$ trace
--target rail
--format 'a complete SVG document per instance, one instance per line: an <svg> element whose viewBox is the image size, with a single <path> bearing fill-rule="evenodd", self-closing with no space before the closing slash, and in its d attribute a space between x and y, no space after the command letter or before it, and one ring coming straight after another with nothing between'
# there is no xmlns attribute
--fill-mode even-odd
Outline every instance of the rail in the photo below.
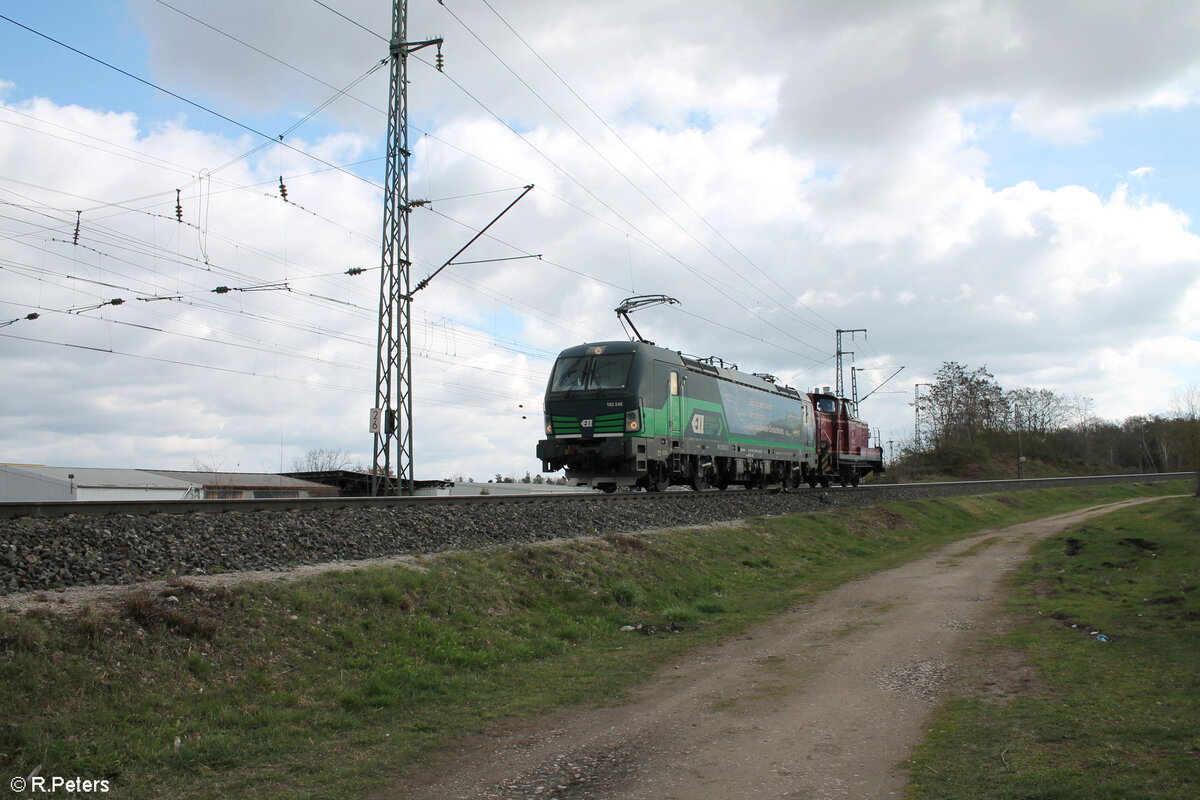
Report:
<svg viewBox="0 0 1200 800"><path fill-rule="evenodd" d="M0 502L0 519L122 515L143 516L158 514L220 514L234 512L330 510L399 506L419 506L532 503L626 502L652 502L658 498L675 497L691 490L658 493L640 492L551 494L454 496L299 498L283 499L79 501L55 502ZM903 487L912 490L928 489L931 495L947 493L961 494L975 488L985 492L1048 488L1056 486L1182 480L1193 478L1194 472L1014 479L979 481L950 481L903 484L865 484L853 489L796 489L795 492L845 491L870 492ZM701 493L718 495L728 493L712 490Z"/></svg>

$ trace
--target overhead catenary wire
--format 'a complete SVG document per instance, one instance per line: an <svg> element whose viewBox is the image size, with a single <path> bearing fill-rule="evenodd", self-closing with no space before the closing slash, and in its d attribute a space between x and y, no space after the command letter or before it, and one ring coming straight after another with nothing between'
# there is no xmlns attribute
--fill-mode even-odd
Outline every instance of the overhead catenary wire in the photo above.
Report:
<svg viewBox="0 0 1200 800"><path fill-rule="evenodd" d="M575 269L570 266L556 262L552 259L547 259L543 262L556 269L563 269L578 275L586 277L590 280L594 280L602 285L606 285L614 289L622 289L626 288L597 276L587 275L585 271ZM312 292L307 294L307 299L315 301L322 304L344 304L349 308L354 307L355 312L374 313L371 309L364 306L359 307L355 304ZM473 291L489 291L484 287L478 283L469 280L456 278L454 282L461 286L469 288ZM152 248L148 247L141 251L148 254L154 258L160 258L166 256L168 252L160 248ZM638 240L643 242L652 246L656 246L650 238L640 231L635 230ZM575 205L574 207L581 211L588 214L594 219L604 221L606 225L610 222L604 220L579 206ZM734 331L740 335L749 335L759 341L767 341L759 337L756 338L744 331L736 330L733 326L729 326L727 330ZM268 147L276 143L274 139L270 139L264 142L264 147ZM624 236L628 229L617 226L613 226L613 230L620 230ZM318 4L341 16L341 14L323 3L318 2ZM572 205L566 198L555 197L556 200ZM291 256L278 262L279 263L292 263ZM536 309L524 308L521 313L532 313ZM337 165L331 165L326 162L323 162L327 164L326 169L338 169ZM334 273L324 274L320 277L327 277L330 275L340 275L344 273L340 272ZM505 305L512 305L512 298L505 298ZM660 248L660 252L669 256L666 248ZM202 226L198 226L192 225L198 234ZM100 202L98 208L104 208L107 204ZM214 191L223 191L221 189L214 187ZM448 146L454 146L444 141L442 142ZM453 198L442 198L442 200L448 200ZM368 267L364 269L373 269L376 267ZM682 260L676 259L682 265ZM718 291L721 290L716 287L712 287ZM305 277L319 277L314 275ZM302 294L299 292L294 292L294 294ZM723 287L719 282L717 285ZM195 264L195 259L191 261ZM365 28L363 30L370 30ZM383 39L383 37L378 38Z"/></svg>
<svg viewBox="0 0 1200 800"><path fill-rule="evenodd" d="M166 219L167 217L158 213L132 206L131 204L146 200L154 200L168 197L171 192L165 191L156 194L123 200L104 201L93 198L85 198L69 192L65 192L61 190L51 190L47 187L38 187L45 191L52 191L66 197L85 199L91 204L85 212L101 209L119 210L136 212ZM587 209L558 194L544 190L541 194L546 194L553 199L565 205L602 224L606 225L614 230L625 235L625 231L621 230L606 219L603 219ZM331 224L337 225L363 241L371 242L374 246L374 239L358 232L352 229L346 228L328 217L314 211L301 204L292 203L291 205L296 209L300 210ZM479 161L494 169L505 171L496 164L481 159L477 156L461 149L444 139L440 139L432 134L422 131L422 136L430 137L443 145L461 152L462 154ZM228 185L220 190L216 190L210 193L218 193L223 192L252 190L257 186L266 186L270 185L270 181L263 181L256 185ZM511 190L494 190L489 192L479 192L450 197L436 198L438 202L467 198L487 196L486 194L501 192L507 192ZM559 263L552 263L562 269L576 273L576 275L593 279L599 279L594 276L588 276L586 272L574 269ZM340 164L339 168L343 170L361 165L370 161L378 161L378 157L371 160ZM299 175L316 175L332 168L325 167L306 173L289 173L292 178ZM172 164L172 167L178 169L181 174L190 175L194 174L193 170L180 166L180 164ZM0 181L9 181L17 184L29 186L26 182L4 176L0 176ZM220 172L221 169L231 163L242 160L246 154L244 154L233 161L216 168L214 172ZM256 149L257 150L268 148L275 142L265 142ZM628 287L620 287L620 285L610 283L611 287L623 290L628 289ZM19 113L13 109L0 106L0 110L6 110L8 112ZM36 120L44 125L55 125L54 123L42 120ZM120 146L109 143L105 143L129 152L134 152ZM145 161L145 163L153 163L150 161L140 160L132 155L123 157L130 157L138 161ZM192 225L186 218L181 220L181 224ZM214 176L213 181L221 182L221 179ZM378 269L378 267L366 267L366 269ZM73 142L73 139L63 138L69 142ZM463 225L464 228L469 226L463 223L458 223ZM79 136L85 136L85 134L79 134ZM35 128L28 128L32 131ZM95 139L95 137L89 137L88 138ZM30 119L36 119L31 116Z"/></svg>
<svg viewBox="0 0 1200 800"><path fill-rule="evenodd" d="M54 272L43 268L37 270L0 260L0 268L24 274L41 281L56 274L59 279L74 282L85 282L104 289L145 295L137 298L148 301L171 299L206 308L273 324L356 342L363 345L371 343L369 337L348 338L336 331L303 324L296 315L271 313L268 317L243 307L235 309L199 302L205 294L228 294L234 292L259 292L281 290L302 299L309 299L321 305L334 304L356 312L361 320L373 319L372 310L365 306L297 289L284 282L264 283L234 287L220 286L214 288L200 289L169 296L144 294L148 287L134 285L137 281L122 283ZM120 259L85 245L83 249L105 256L111 262L120 262ZM328 277L321 275L293 276L292 281ZM223 271L219 264L214 264L215 271ZM520 348L518 352L532 352L527 348ZM547 357L553 354L541 350L542 355ZM475 328L469 324L460 322L464 327ZM236 275L233 271L223 270L230 275ZM510 349L499 344L502 349Z"/></svg>
<svg viewBox="0 0 1200 800"><path fill-rule="evenodd" d="M665 257L673 261L719 294L729 298L749 315L756 316L745 304L733 298L734 294L741 296L749 300L753 300L736 286L719 281L690 264L657 243L626 215L617 210L614 206L603 199L526 137L522 135L498 114L487 106L452 76L447 74L446 78L461 91L528 146L538 155L586 194L597 202L625 225L627 230L636 232L641 239L653 247ZM790 337L789 333L768 321L761 320L767 324L778 329L780 333Z"/></svg>
<svg viewBox="0 0 1200 800"><path fill-rule="evenodd" d="M655 209L723 266L737 274L736 270L687 229L658 203L654 200L572 125L523 78L470 28L461 19L444 1L441 6L540 102L582 142L619 176L652 205ZM790 295L786 289L736 247L633 149L537 52L491 5L484 0L484 4L579 102L661 183L716 235L740 256L757 272L767 279L777 288ZM781 309L789 312L802 324L823 333L828 331L798 316L780 304ZM832 328L833 324L796 299L797 303L804 307Z"/></svg>
<svg viewBox="0 0 1200 800"><path fill-rule="evenodd" d="M305 378L274 374L268 375L265 371L241 369L226 365L208 364L124 351L111 347L102 347L97 345L41 340L0 331L0 338L47 346L96 352L192 369L198 369L250 377L266 378L283 382L358 394L368 394L367 390L358 384L350 385L334 384ZM507 417L508 413L481 402L469 402L461 393L447 394L438 400L438 406L469 408L480 410L490 415ZM419 383L447 388L455 385L444 380L430 379L418 379ZM526 395L516 392L495 392L496 396L505 399L522 399ZM486 389L494 385L481 384L471 387L475 389Z"/></svg>
<svg viewBox="0 0 1200 800"><path fill-rule="evenodd" d="M364 319L373 318L373 303L355 303L299 290L294 287L289 287L295 294L354 309ZM124 264L137 269L142 269L140 262L114 254L82 242L78 247L105 257L110 265L109 272L114 264ZM192 258L180 259L179 255L171 255L142 249L138 241L133 241L134 248L131 252L142 252L146 255L152 255L159 259L166 258L184 265L189 264L199 267L197 260ZM203 265L205 270L235 278L241 278L240 273L225 268L218 262L210 262ZM325 279L345 274L340 272L334 273L293 274L291 281L310 279ZM133 287L126 285L119 286L105 281L92 281L100 285L132 291ZM541 314L535 309L527 308L525 312L537 316L542 315L552 324L557 324L553 317ZM209 287L183 293L190 296L213 291ZM50 236L46 241L67 244L66 240ZM114 239L110 244L122 249L128 246ZM368 269L347 270L353 274L360 274ZM483 290L484 295L495 296L494 292ZM88 280L75 276L68 276L73 280ZM104 234L102 226L93 233ZM478 291L483 287L471 286L472 290ZM571 270L564 265L554 265L566 270ZM267 252L260 255L271 257ZM33 242L25 242L33 246Z"/></svg>
<svg viewBox="0 0 1200 800"><path fill-rule="evenodd" d="M450 75L446 75L447 79L532 149L536 153L583 191L599 203L631 230L635 231L643 241L647 242L664 256L673 261L702 281L719 294L729 299L749 315L775 330L787 340L796 342L822 355L825 350L799 339L770 320L757 313L744 303L736 299L735 294L751 301L755 300L735 286L722 282L703 272L654 242L636 225L580 182L577 178L517 131L498 114L489 108ZM750 334L743 334L750 338L813 361L813 359L790 348ZM800 320L817 331L826 332L809 323Z"/></svg>
<svg viewBox="0 0 1200 800"><path fill-rule="evenodd" d="M377 32L365 26L360 23L328 5L320 0L313 0L313 2L338 16L339 17L384 42L388 42L388 39Z"/></svg>
<svg viewBox="0 0 1200 800"><path fill-rule="evenodd" d="M219 264L211 264L205 265L207 269L215 269L218 271L222 270ZM372 312L366 307L357 307L358 311L365 315ZM327 301L332 300L327 297L309 294L316 299L321 299ZM90 249L95 252L100 253L96 248L87 245L83 245L83 249ZM108 254L107 257L110 261L115 260L112 254ZM556 265L563 269L570 270L570 267L566 267L565 265ZM135 266L138 264L133 261L129 261L131 265ZM346 305L355 306L354 303L346 303ZM64 240L57 240L63 243L68 243ZM274 320L276 324L280 323L280 320ZM248 314L248 312L240 312L243 314ZM66 218L62 222L67 223ZM229 275L235 275L231 271ZM312 277L321 277L319 276L309 276ZM107 282L99 282L103 284ZM78 279L73 277L72 279Z"/></svg>
<svg viewBox="0 0 1200 800"><path fill-rule="evenodd" d="M692 267L666 251L665 249L659 248L662 253L667 256L672 258L690 271L698 277L707 282L712 279L704 274L699 272ZM128 74L138 80L142 80L133 75L117 68L99 59L94 59L96 58L89 55L80 51L75 51L81 53L79 54L84 55L105 65L116 69L124 74ZM719 288L729 291L739 291L734 287L730 286L726 284L721 284ZM69 49L75 50L75 48L71 48L67 45L63 45L63 43L59 42L51 37L45 37L58 44L65 46ZM754 316L759 316L752 311L747 307L742 305L743 309L748 313ZM251 128L248 128L248 126L242 126L247 128L247 129L252 131L265 138L266 138L266 135ZM565 173L565 170L561 170L563 169L552 161L554 160L546 158L553 164L561 171L562 171L570 177L569 173ZM767 322L768 325L770 325L786 335L786 332L774 325L773 323ZM617 214L617 217L623 220L627 225L630 224L628 220L624 219L620 214ZM503 123L503 120L497 115L489 109L489 113L491 113L499 120ZM220 117L229 121L234 121L218 113L216 115ZM614 209L613 209L602 201L599 201L604 205L609 208L610 211L613 211L613 213L616 213ZM338 168L337 165L331 165L326 162L321 163L325 163L332 168ZM579 186L587 191L585 187L577 181L575 181ZM45 36L45 34L42 34L36 31L32 31L32 29L28 29L35 33L38 33L38 35ZM470 96L478 102L480 102L475 98L468 92L465 93L469 96ZM595 199L600 200L597 196L589 192ZM197 104L196 105L201 108L204 108L204 110L211 110ZM155 85L148 82L143 80L143 81L149 85L153 86ZM0 19L1 18L9 19L7 17L3 17L3 15L0 15ZM638 234L644 236L639 229ZM177 96L172 93L168 91L167 93L172 95ZM480 103L481 107L486 108L482 103ZM718 288L717 286L713 286L714 289ZM269 142L265 144L273 143L274 142ZM154 88L162 88L156 86ZM14 23L19 25L21 23ZM186 100L186 98L179 98ZM572 180L576 180L573 178L572 176ZM651 241L648 238L647 241ZM23 27L28 27L26 26L20 26ZM633 229L637 230L636 227ZM166 89L162 91L167 91ZM188 103L192 101L187 101ZM320 159L317 160L320 161ZM217 112L212 112L215 113ZM464 91L465 92L465 88Z"/></svg>
<svg viewBox="0 0 1200 800"><path fill-rule="evenodd" d="M243 45L249 47L262 54L265 56L270 57L277 61L281 63L286 63L279 59L273 57L263 51L262 51L257 48L255 48L242 40L237 38L238 37L233 37L225 32L220 30L220 29L215 28L215 26L208 25L208 23L205 23L197 18L191 15L185 14L185 16L187 16L191 19L192 19L201 24L203 24L224 35L226 35ZM80 52L81 55L84 55L88 57L98 61L98 62L106 65L107 66L111 67L120 71L124 74L127 74L136 79L141 80L149 85L153 86L155 85L148 82L149 81L145 81L142 79L136 77L138 76L133 76L132 74L124 72L123 70L119 70L119 68L114 67L106 62L103 61L99 59L95 59L95 58L85 53L82 53L82 51L78 51L76 50L76 52ZM319 3L317 4L321 5L331 11L348 20L354 22L351 20L349 20L349 18L333 9L323 3ZM254 132L259 134L257 135L264 136L265 138L266 135L251 128L248 128L248 126L244 126L242 127L247 127L247 129L252 131ZM166 3L161 3L165 6L172 9L173 10L178 11L180 10ZM219 116L230 121L235 123L236 124L241 124L239 123L238 123L234 120L232 120L229 118L219 114L216 115ZM59 42L51 37L45 37L56 43L60 45L64 43ZM45 34L42 34L27 27L22 25L21 27L25 27L33 32L38 34L39 35L45 36ZM359 27L370 32L366 27L358 23L353 23L355 24ZM517 34L519 39L521 37L521 41L528 46L528 43L524 41L524 39ZM755 313L748 308L744 309L749 313L753 314ZM199 106L199 104L194 104L199 107L204 108L209 111L211 112L211 109L208 109L202 106ZM496 13L494 9L489 6L489 10L490 9L495 13ZM186 101L186 102L190 102L192 101L187 101L186 98L179 97L182 99ZM723 287L727 289L731 287L725 286L726 287ZM161 87L154 86L156 87L154 88L160 88L161 90ZM159 0L160 4L163 0ZM75 48L68 48L74 50L75 50ZM577 95L578 97L578 93L577 93L572 92ZM557 76L558 78L557 73L553 73ZM588 107L590 111L591 110L589 105ZM3 17L7 20L9 18ZM19 23L14 23L19 25L21 24ZM378 37L382 39L384 37ZM68 47L70 47L66 45L62 45ZM179 96L177 95L173 95L177 97ZM168 91L164 89L163 91ZM185 13L183 12L178 12L181 13ZM3 16L1 15L0 15L1 18ZM507 22L504 23L507 25ZM579 99L582 101L582 98ZM511 30L511 26L509 26L510 28ZM540 56L538 56L539 58L540 60ZM545 63L543 59L543 63ZM309 73L305 73L303 74L307 74ZM211 113L215 113L217 112L213 112ZM781 332L783 332L782 329ZM547 67L549 66L548 64Z"/></svg>
<svg viewBox="0 0 1200 800"><path fill-rule="evenodd" d="M780 290L791 295L786 288L781 285L768 273L760 267L726 237L656 170L564 79L528 42L487 0L481 1L580 103L594 117L664 186L715 234L748 264ZM797 299L796 302L831 328L835 327L834 323ZM806 323L818 330L822 330Z"/></svg>
<svg viewBox="0 0 1200 800"><path fill-rule="evenodd" d="M368 372L362 359L351 361L333 361L302 349L264 342L251 336L222 332L230 338L215 341L209 337L214 330L209 326L203 326L209 335L203 335L111 318L102 320L106 324L152 331L160 334L214 343L222 346L252 351L281 358L295 359L362 372ZM120 298L75 308L61 309L46 309L9 322L0 323L1 328L23 319L38 319L48 314L76 315L108 306L123 305L125 301ZM471 372L484 372L513 378L516 374L511 366L501 369L476 364L467 366ZM452 368L462 368L464 363L443 359L427 350L421 357L441 362ZM470 332L459 332L458 339L468 341L478 335ZM346 339L366 348L374 344L364 338L358 340ZM427 330L434 331L439 327L425 319L420 322ZM529 372L524 376L524 380L541 379L541 373ZM46 343L72 347L72 343L45 339ZM205 365L199 362L176 359L171 363ZM162 320L177 321L175 316L158 315ZM34 340L30 337L18 337L28 340ZM521 350L526 354L530 351Z"/></svg>
<svg viewBox="0 0 1200 800"><path fill-rule="evenodd" d="M350 86L339 91L338 87L280 58L257 47L236 36L193 15L163 0L155 0L161 5L246 48L251 50L284 67L300 74L331 89L338 90L339 96L348 94ZM376 36L386 42L384 38L326 5L315 0L313 1L356 25L368 33ZM357 102L382 114L387 114L384 110L373 104L350 95Z"/></svg>
<svg viewBox="0 0 1200 800"><path fill-rule="evenodd" d="M1 19L92 61L196 108L257 136L273 141L277 139L249 125L163 87L97 57L87 53L0 13ZM338 166L284 142L280 142L281 145L298 154L334 169L340 169ZM374 182L355 173L346 170L346 174L358 180L377 186Z"/></svg>

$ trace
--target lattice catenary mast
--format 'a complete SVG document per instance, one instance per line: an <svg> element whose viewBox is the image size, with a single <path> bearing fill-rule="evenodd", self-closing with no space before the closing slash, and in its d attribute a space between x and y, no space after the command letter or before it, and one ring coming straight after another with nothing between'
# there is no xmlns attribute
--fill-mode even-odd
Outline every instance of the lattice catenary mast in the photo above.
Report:
<svg viewBox="0 0 1200 800"><path fill-rule="evenodd" d="M375 404L372 410L370 426L374 436L372 478L372 495L412 494L413 468L411 330L411 269L409 235L409 214L411 210L408 193L407 58L412 53L430 46L438 46L437 67L442 68L441 38L417 42L407 42L407 0L395 0L390 51L391 60L385 186Z"/></svg>
<svg viewBox="0 0 1200 800"><path fill-rule="evenodd" d="M836 396L840 399L845 397L843 374L843 357L846 353L842 348L842 338L843 334L850 334L852 338L857 333L867 334L866 329L838 329L836 332L836 361L835 392ZM857 397L853 399L857 402Z"/></svg>

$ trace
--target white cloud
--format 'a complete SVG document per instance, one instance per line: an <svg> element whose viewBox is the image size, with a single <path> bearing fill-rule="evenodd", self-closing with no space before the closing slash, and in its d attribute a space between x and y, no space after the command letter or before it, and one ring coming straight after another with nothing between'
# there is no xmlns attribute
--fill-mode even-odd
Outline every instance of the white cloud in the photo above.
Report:
<svg viewBox="0 0 1200 800"><path fill-rule="evenodd" d="M424 65L413 64L411 120L432 137L413 132L412 196L435 201L413 215L414 280L429 274L530 182L538 185L463 260L540 254L542 258L451 267L417 297L415 335L417 477L535 473L542 387L554 351L582 341L622 337L611 309L627 294L667 292L684 305L650 311L637 321L649 339L699 355L715 354L804 386L832 383L833 329L868 327L869 338L852 344L866 385L907 364L894 389L928 378L946 359L991 368L1005 386L1036 385L1096 397L1099 412L1119 416L1140 411L1199 371L1200 244L1179 208L1114 187L988 185L988 137L967 120L982 103L1010 110L1023 128L1065 145L1102 134L1106 116L1195 102L1197 12L1084 4L925 2L870 9L855 4L795 4L779 0L731 16L715 3L527 3L500 12L612 128L596 121L483 4L455 3L453 11L563 117L551 113L437 4L414 4L410 35L445 35L448 74L483 102L487 111ZM0 328L0 361L24 389L0 399L0 460L180 467L214 456L245 469L273 468L310 448L342 449L370 462L367 410L373 401L382 168L376 160L350 168L366 181L301 157L296 149L333 163L361 162L380 154L386 87L376 75L322 117L262 151L236 160L264 142L242 131L227 135L202 113L138 109L119 114L15 96L0 114L0 196L10 214L0 225L0 323L39 310L43 318ZM331 91L152 2L131 5L148 36L154 79L239 116L288 125L329 97ZM342 87L386 53L384 43L318 7L266 2L208 4L195 15ZM873 424L899 440L911 429L908 397L879 393L864 408ZM345 15L385 32L385 6L358 0L337 5ZM1112 165L1111 174L1148 178L1152 151ZM120 296L126 304L75 315L64 310ZM285 282L291 291L211 291ZM76 209L82 209L80 248L71 244ZM178 188L186 224L174 220ZM276 197L283 174L290 203Z"/></svg>

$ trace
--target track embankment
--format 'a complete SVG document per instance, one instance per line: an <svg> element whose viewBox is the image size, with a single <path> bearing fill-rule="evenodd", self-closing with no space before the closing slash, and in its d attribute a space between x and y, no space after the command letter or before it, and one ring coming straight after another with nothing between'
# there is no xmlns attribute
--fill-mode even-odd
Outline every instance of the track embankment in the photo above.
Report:
<svg viewBox="0 0 1200 800"><path fill-rule="evenodd" d="M0 503L0 595L91 585L124 585L157 578L250 570L285 569L301 565L346 561L730 521L755 516L770 516L938 497L1030 489L1179 480L1188 473L1037 480L863 486L857 489L799 490L784 493L735 491L645 493L514 497L365 499L341 498L318 501L273 501L101 504L56 504L54 509L20 506L26 516L9 516L18 510Z"/></svg>

